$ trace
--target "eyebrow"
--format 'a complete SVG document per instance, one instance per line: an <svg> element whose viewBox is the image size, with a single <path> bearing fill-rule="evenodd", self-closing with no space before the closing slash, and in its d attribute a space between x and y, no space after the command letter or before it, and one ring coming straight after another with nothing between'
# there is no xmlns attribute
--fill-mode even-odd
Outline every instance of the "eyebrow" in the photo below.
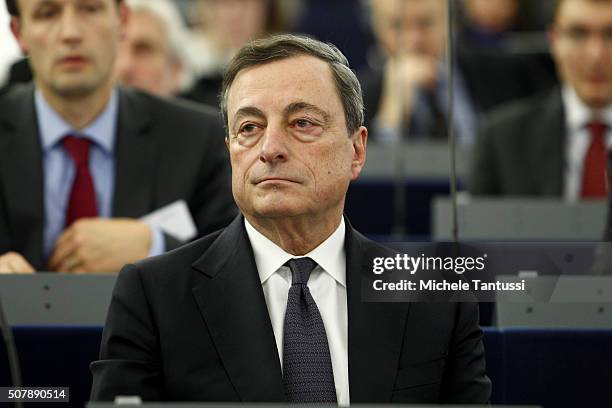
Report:
<svg viewBox="0 0 612 408"><path fill-rule="evenodd" d="M326 123L330 122L331 118L330 114L324 110L316 106L306 102L295 102L286 107L283 112L286 117L297 112L305 110L321 116Z"/></svg>
<svg viewBox="0 0 612 408"><path fill-rule="evenodd" d="M54 5L58 2L55 0L41 0L34 4L34 7L37 7L45 5Z"/></svg>
<svg viewBox="0 0 612 408"><path fill-rule="evenodd" d="M242 108L241 108L237 111L233 120L233 125L234 125L243 118L249 116L254 116L261 119L265 118L265 114L259 109L255 107L251 106L247 106Z"/></svg>

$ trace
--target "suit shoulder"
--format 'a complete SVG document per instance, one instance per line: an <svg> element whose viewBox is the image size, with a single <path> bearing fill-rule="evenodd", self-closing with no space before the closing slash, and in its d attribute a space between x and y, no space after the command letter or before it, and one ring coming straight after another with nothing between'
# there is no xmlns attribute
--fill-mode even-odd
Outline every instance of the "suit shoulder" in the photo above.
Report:
<svg viewBox="0 0 612 408"><path fill-rule="evenodd" d="M0 93L0 114L8 115L12 115L16 109L25 98L31 98L33 93L33 87L31 84L21 83L14 84L3 89Z"/></svg>
<svg viewBox="0 0 612 408"><path fill-rule="evenodd" d="M160 277L166 275L176 275L187 271L191 271L191 265L202 256L221 234L223 230L219 230L194 241L160 255L148 258L135 263L134 268L142 272L144 276Z"/></svg>
<svg viewBox="0 0 612 408"><path fill-rule="evenodd" d="M350 230L351 238L350 240L358 247L359 253L364 254L368 256L394 256L397 252L397 250L378 242L372 240L368 238L355 229L351 225Z"/></svg>
<svg viewBox="0 0 612 408"><path fill-rule="evenodd" d="M171 98L163 98L148 93L133 89L125 88L121 88L121 92L124 98L140 106L145 106L154 117L163 117L165 121L173 117L175 122L190 120L194 120L198 121L205 120L217 124L221 123L221 117L219 111L210 106L179 98L169 97Z"/></svg>
<svg viewBox="0 0 612 408"><path fill-rule="evenodd" d="M176 98L163 98L132 89L121 88L121 101L143 112L151 119L153 133L163 136L159 140L168 147L173 146L181 147L190 146L196 150L213 145L219 146L220 151L223 144L224 132L220 113L211 107L201 104ZM164 137L171 134L172 138Z"/></svg>
<svg viewBox="0 0 612 408"><path fill-rule="evenodd" d="M0 101L4 103L5 102L11 100L18 100L23 97L33 92L34 88L31 83L16 83L1 89L3 90L0 94Z"/></svg>
<svg viewBox="0 0 612 408"><path fill-rule="evenodd" d="M553 92L549 91L541 93L528 97L509 102L493 110L487 114L485 121L487 128L492 128L497 129L501 127L516 129L519 126L536 121L541 117L542 112L551 107L551 102L561 104L561 97L559 92L556 88Z"/></svg>

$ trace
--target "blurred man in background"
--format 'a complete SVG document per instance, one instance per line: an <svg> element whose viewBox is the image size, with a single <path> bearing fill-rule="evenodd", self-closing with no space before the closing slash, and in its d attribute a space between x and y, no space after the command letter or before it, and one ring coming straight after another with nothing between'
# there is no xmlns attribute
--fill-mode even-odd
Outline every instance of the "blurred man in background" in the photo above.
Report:
<svg viewBox="0 0 612 408"><path fill-rule="evenodd" d="M85 273L118 271L123 264L163 252L181 244L176 236L166 233L157 224L152 226L137 219L159 208L182 201L186 202L188 210L177 210L166 216L172 220L184 220L192 217L200 235L225 226L234 214L221 127L216 112L163 100L113 86L113 69L120 38L129 16L128 9L122 0L5 0L11 16L11 28L34 73L34 83L13 87L0 97L0 144L3 157L0 163L0 272L31 272L35 270L48 270Z"/></svg>
<svg viewBox="0 0 612 408"><path fill-rule="evenodd" d="M379 46L379 66L362 76L364 99L373 127L374 138L381 141L398 141L406 134L413 138L445 139L447 134L448 107L448 71L445 65L447 26L447 9L445 0L422 1L416 0L387 0L383 1L370 1L373 30ZM454 126L458 131L459 138L466 144L470 143L477 129L476 110L462 75L457 71L455 102L457 109Z"/></svg>
<svg viewBox="0 0 612 408"><path fill-rule="evenodd" d="M120 47L115 68L115 74L119 84L135 87L162 96L168 96L175 95L189 87L193 78L192 68L186 50L186 44L189 40L189 35L185 24L175 4L170 0L128 0L126 4L130 7L130 17Z"/></svg>
<svg viewBox="0 0 612 408"><path fill-rule="evenodd" d="M450 76L447 59L448 10L446 0L421 1L417 0L371 0L366 3L369 7L372 23L372 28L378 43L377 48L369 60L370 69L361 74L366 110L366 123L370 124L374 141L385 142L396 142L407 139L436 140L445 141L449 126L448 100L449 96ZM535 89L549 86L550 80L542 81L540 71L533 61L514 56L479 54L457 46L456 63L453 69L455 76L453 85L455 114L452 125L462 146L471 147L476 138L481 113L503 102L530 94Z"/></svg>
<svg viewBox="0 0 612 408"><path fill-rule="evenodd" d="M606 170L606 152L612 144L612 11L612 0L559 0L554 21L549 34L552 53L563 85L550 92L510 104L491 115L478 146L472 178L471 189L474 194L563 197L570 202L582 199L601 199L607 197Z"/></svg>

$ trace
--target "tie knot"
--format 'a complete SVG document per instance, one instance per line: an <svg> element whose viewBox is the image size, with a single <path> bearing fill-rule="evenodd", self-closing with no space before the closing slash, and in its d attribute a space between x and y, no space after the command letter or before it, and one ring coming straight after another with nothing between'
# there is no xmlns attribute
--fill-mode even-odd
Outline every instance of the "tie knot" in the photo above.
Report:
<svg viewBox="0 0 612 408"><path fill-rule="evenodd" d="M301 258L294 258L288 261L285 265L289 266L292 273L292 285L301 284L307 284L311 271L318 265L315 261L307 257Z"/></svg>
<svg viewBox="0 0 612 408"><path fill-rule="evenodd" d="M590 133L593 137L599 137L603 136L608 127L606 123L599 121L591 121L593 122L589 122L586 126Z"/></svg>
<svg viewBox="0 0 612 408"><path fill-rule="evenodd" d="M66 136L62 141L64 148L70 155L76 167L87 166L89 161L89 151L91 143L88 139L79 137L71 136Z"/></svg>

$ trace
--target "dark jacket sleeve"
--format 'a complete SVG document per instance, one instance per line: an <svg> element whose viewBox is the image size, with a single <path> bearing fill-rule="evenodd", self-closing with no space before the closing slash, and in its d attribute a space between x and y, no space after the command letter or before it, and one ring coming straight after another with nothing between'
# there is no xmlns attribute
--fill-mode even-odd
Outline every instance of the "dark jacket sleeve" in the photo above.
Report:
<svg viewBox="0 0 612 408"><path fill-rule="evenodd" d="M231 174L229 157L224 141L224 130L219 114L215 111L206 107L182 102L188 109L189 115L184 114L183 126L180 144L171 138L164 139L164 148L174 152L171 156L180 161L182 156L188 166L182 167L180 163L175 163L177 167L181 167L183 174L187 171L190 185L184 188L189 190L186 200L197 230L197 238L201 237L225 227L237 216L237 208L234 201L231 189ZM185 243L165 234L166 250L174 249ZM177 180L164 175L165 182L170 183L175 182L184 184L184 180Z"/></svg>
<svg viewBox="0 0 612 408"><path fill-rule="evenodd" d="M495 137L497 130L490 122L485 122L482 126L475 149L469 182L469 190L471 194L478 195L496 195L500 194L499 187L500 181L496 162L500 159L497 155L497 150L495 142Z"/></svg>
<svg viewBox="0 0 612 408"><path fill-rule="evenodd" d="M120 273L113 293L101 342L100 359L92 363L90 367L93 377L91 401L112 401L118 395L139 395L144 400L162 401L162 378L156 329L139 271L135 265L126 265Z"/></svg>
<svg viewBox="0 0 612 408"><path fill-rule="evenodd" d="M218 115L210 115L206 134L209 148L199 175L199 188L195 193L193 200L189 203L200 237L226 227L237 216L237 208L234 202L231 186L231 174L229 156L224 141L224 128Z"/></svg>
<svg viewBox="0 0 612 408"><path fill-rule="evenodd" d="M456 324L449 349L447 364L442 383L441 392L441 403L468 404L485 404L489 402L492 384L486 374L485 353L482 339L484 334L478 324L479 318L478 303L457 303L457 309Z"/></svg>

